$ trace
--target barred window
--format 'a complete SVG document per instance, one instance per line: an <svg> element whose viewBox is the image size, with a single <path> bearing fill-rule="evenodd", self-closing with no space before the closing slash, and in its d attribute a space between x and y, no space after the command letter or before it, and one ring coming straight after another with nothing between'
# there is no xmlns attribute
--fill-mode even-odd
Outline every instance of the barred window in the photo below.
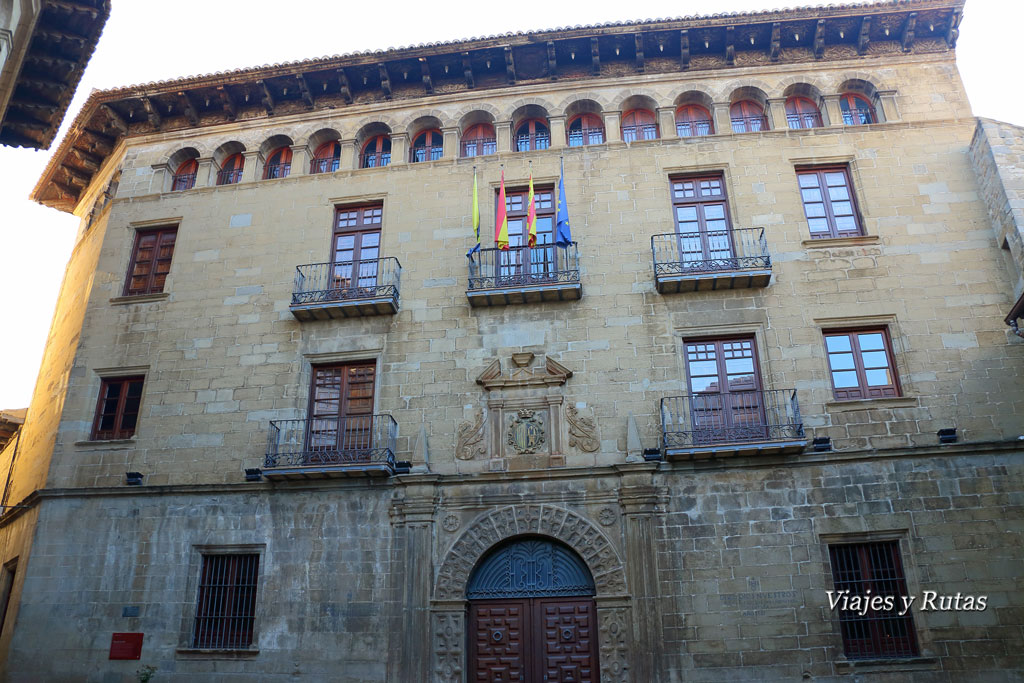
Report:
<svg viewBox="0 0 1024 683"><path fill-rule="evenodd" d="M253 643L255 610L259 561L259 553L246 554L213 554L203 555L195 621L191 647L201 649L242 649L250 647Z"/></svg>
<svg viewBox="0 0 1024 683"><path fill-rule="evenodd" d="M848 598L878 596L894 598L893 611L879 611L842 608L851 604L842 602L837 605L845 655L851 659L894 658L917 656L919 651L911 612L898 616L903 609L902 598L908 594L897 540L878 542L828 545L834 587L839 594L849 590Z"/></svg>

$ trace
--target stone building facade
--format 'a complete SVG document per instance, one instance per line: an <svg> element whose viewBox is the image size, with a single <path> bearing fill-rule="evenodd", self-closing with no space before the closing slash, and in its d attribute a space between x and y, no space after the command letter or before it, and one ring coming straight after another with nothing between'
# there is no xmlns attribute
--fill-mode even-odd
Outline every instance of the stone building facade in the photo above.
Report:
<svg viewBox="0 0 1024 683"><path fill-rule="evenodd" d="M869 674L887 680L1009 680L1021 670L1022 341L1004 323L1015 281L993 240L988 204L1000 177L975 173L970 143L977 129L953 57L962 2L915 1L579 28L326 59L94 93L35 190L35 199L83 218L22 443L34 473L19 469L10 498L25 505L0 520L1 562L17 561L3 633L7 680L131 680L140 665L157 667L156 680L535 681L836 680ZM829 591L916 598L907 614L830 604ZM489 239L503 176L513 248L498 253ZM539 219L537 245L523 248L527 190L532 176ZM557 241L559 181L563 181L573 244ZM473 179L478 183L483 249L473 255Z"/></svg>

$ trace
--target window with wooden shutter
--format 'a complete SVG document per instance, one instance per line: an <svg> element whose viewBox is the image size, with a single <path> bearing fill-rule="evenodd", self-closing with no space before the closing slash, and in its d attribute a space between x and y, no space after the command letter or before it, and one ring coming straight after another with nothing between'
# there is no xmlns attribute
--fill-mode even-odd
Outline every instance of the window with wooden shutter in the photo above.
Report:
<svg viewBox="0 0 1024 683"><path fill-rule="evenodd" d="M126 296L150 294L163 292L172 259L176 237L177 226L152 230L137 231L129 269L123 293Z"/></svg>
<svg viewBox="0 0 1024 683"><path fill-rule="evenodd" d="M103 378L101 385L100 394L93 426L91 440L109 440L130 438L136 429L140 408L144 377L140 376Z"/></svg>

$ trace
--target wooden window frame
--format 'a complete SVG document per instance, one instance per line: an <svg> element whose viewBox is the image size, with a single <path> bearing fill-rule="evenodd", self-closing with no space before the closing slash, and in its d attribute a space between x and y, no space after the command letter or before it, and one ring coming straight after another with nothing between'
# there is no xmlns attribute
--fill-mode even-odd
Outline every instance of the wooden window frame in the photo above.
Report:
<svg viewBox="0 0 1024 683"><path fill-rule="evenodd" d="M768 423L765 402L765 392L757 338L756 334L732 334L719 336L684 337L682 349L686 388L686 393L690 398L690 408L695 442L707 444L762 440L768 437ZM718 392L703 392L694 390L689 357L691 345L714 344ZM749 342L750 356L753 367L753 387L733 390L729 386L726 350L723 345L734 342Z"/></svg>
<svg viewBox="0 0 1024 683"><path fill-rule="evenodd" d="M724 208L725 231L728 236L731 256L735 257L737 253L725 175L723 172L712 173L712 172L693 175L674 175L669 177L669 198L672 208L672 216L673 232L676 236L680 259L685 251L682 241L684 233L680 233L677 208L685 206L692 206L721 203ZM678 182L692 182L697 183L708 180L715 180L720 182L721 194L711 197L677 198L675 193L674 184ZM698 211L698 229L702 242L702 253L708 261L712 250L709 242L709 236L703 211Z"/></svg>
<svg viewBox="0 0 1024 683"><path fill-rule="evenodd" d="M607 142L607 134L605 130L603 117L600 113L590 112L583 112L573 116L566 122L566 145L569 147L579 147L593 145L603 144ZM580 125L579 131L580 137L580 144L573 144L573 127L578 121ZM592 117L597 120L598 125L589 127L585 126L588 117ZM600 140L595 142L592 137L595 131L600 131Z"/></svg>
<svg viewBox="0 0 1024 683"><path fill-rule="evenodd" d="M513 136L515 151L519 152L549 149L551 145L551 128L549 120L537 118L528 118L520 122L515 128ZM536 128L538 123L546 129L546 137L538 138ZM525 136L528 145L525 148L519 144L524 137L521 131L524 126L529 127ZM538 146L539 140L545 140L544 146Z"/></svg>
<svg viewBox="0 0 1024 683"><path fill-rule="evenodd" d="M103 441L127 439L133 437L138 427L138 422L141 415L142 399L144 395L145 375L131 375L129 376L113 376L101 378L101 383L96 406L90 440L95 441ZM139 405L135 425L127 428L123 425L129 385L135 383L139 383ZM110 385L117 382L122 382L116 401L113 428L108 430L102 430L101 425L104 414L104 402L112 397L107 396Z"/></svg>
<svg viewBox="0 0 1024 683"><path fill-rule="evenodd" d="M729 113L732 132L737 133L762 132L770 129L765 107L756 101L749 99L743 99L730 105ZM760 127L755 129L749 124L757 120ZM743 129L738 131L737 121ZM756 109L757 113L751 113Z"/></svg>
<svg viewBox="0 0 1024 683"><path fill-rule="evenodd" d="M805 217L808 222L809 234L811 239L832 239L852 237L861 237L865 235L864 224L861 214L849 167L845 165L829 165L827 166L805 166L796 168L797 182L797 187ZM827 182L824 177L826 173L835 173L840 172L844 175L847 189L852 207L852 216L857 226L856 231L838 229L834 210L832 205L833 201L829 196ZM800 176L816 174L818 178L818 188L822 195L822 200L826 214L825 218L829 228L828 233L810 231L810 218L823 218L807 216L807 205L803 198L802 190L807 188L802 188L799 182Z"/></svg>
<svg viewBox="0 0 1024 683"><path fill-rule="evenodd" d="M496 130L493 124L485 122L470 125L461 137L459 146L461 158L467 158L495 154L497 150ZM468 154L468 145L473 145L473 154Z"/></svg>
<svg viewBox="0 0 1024 683"><path fill-rule="evenodd" d="M715 125L714 118L710 110L702 105L695 103L688 103L678 107L675 112L674 117L678 137L702 137L715 134ZM689 126L696 130L697 125L703 121L707 121L707 133L695 133L687 135L682 135L679 131L681 124ZM695 110L700 112L706 115L706 119L697 119L692 116ZM686 114L686 119L681 121L681 115Z"/></svg>
<svg viewBox="0 0 1024 683"><path fill-rule="evenodd" d="M263 565L262 553L249 551L234 552L201 552L194 615L188 644L193 649L228 650L251 650L256 639L255 622L261 570ZM202 627L211 620L225 620L229 619L242 620L232 631L240 631L242 637L233 639L223 633L225 621L214 621L215 632L204 631ZM228 571L234 575L230 583L217 584L206 581L209 574L215 573L219 568L223 572L220 576L226 578ZM236 604L243 601L236 599L236 594L247 588L251 588L251 596L243 596L246 605ZM244 572L243 558L248 559L251 566L250 575L240 576ZM221 613L228 604L235 608L228 614ZM216 594L215 588L223 588L224 598ZM216 561L228 566L223 568L211 566ZM213 598L204 601L204 597L210 598L210 593L214 594ZM235 565L233 569L229 568L231 564Z"/></svg>
<svg viewBox="0 0 1024 683"><path fill-rule="evenodd" d="M142 296L164 292L166 278L169 274L170 264L173 260L173 254L177 238L178 225L136 231L127 273L121 296ZM136 267L141 263L147 262L139 260L139 254L142 241L145 237L156 234L156 243L153 249L152 257L148 260L150 267L145 286L139 291L132 289L132 281ZM162 262L167 262L167 273L164 273L164 281L157 287L158 265ZM165 258L160 257L161 246L166 246L166 236L171 236L170 255Z"/></svg>
<svg viewBox="0 0 1024 683"><path fill-rule="evenodd" d="M338 171L340 164L340 142L337 140L329 140L318 146L314 152L313 158L310 164L310 174L332 173Z"/></svg>
<svg viewBox="0 0 1024 683"><path fill-rule="evenodd" d="M834 399L838 401L870 400L901 397L902 393L895 355L888 326L870 327L836 328L823 330L824 352ZM891 373L892 384L869 387L860 347L858 335L881 333L887 362L886 368ZM858 382L856 387L836 388L834 379L831 356L827 344L828 337L847 337L850 343L850 347ZM851 369L841 368L839 372L849 372ZM872 396L871 392L878 393Z"/></svg>
<svg viewBox="0 0 1024 683"><path fill-rule="evenodd" d="M866 95L850 91L842 93L839 97L839 106L844 125L848 125L853 126L874 124L879 122L877 111L874 105ZM867 122L859 120L854 120L854 111L867 111L871 120ZM864 106L852 106L857 102ZM844 102L846 106L844 109Z"/></svg>
<svg viewBox="0 0 1024 683"><path fill-rule="evenodd" d="M199 165L197 159L194 158L183 161L177 168L172 178L172 182L171 191L183 191L191 189L195 186L196 179L198 174Z"/></svg>
<svg viewBox="0 0 1024 683"><path fill-rule="evenodd" d="M627 111L623 114L621 122L622 141L629 142L660 139L660 129L656 113L648 109L642 108L638 108ZM640 134L641 128L653 126L654 137L649 137ZM647 123L636 123L637 115L646 115L650 116L651 121ZM633 137L627 139L627 131L633 130ZM627 121L632 116L634 120L632 124L627 124Z"/></svg>
<svg viewBox="0 0 1024 683"><path fill-rule="evenodd" d="M805 96L792 96L786 99L784 106L788 129L794 130L818 128L823 126L823 121L820 109L813 100ZM808 121L813 125L805 125ZM793 125L795 119L797 125Z"/></svg>
<svg viewBox="0 0 1024 683"><path fill-rule="evenodd" d="M243 153L239 152L230 155L226 158L217 174L216 185L220 186L227 185L231 185L240 183L245 163L245 158Z"/></svg>
<svg viewBox="0 0 1024 683"><path fill-rule="evenodd" d="M263 179L276 179L288 177L290 173L291 164L293 155L290 146L285 145L274 149L267 157L267 162L264 166ZM276 155L278 158L277 163L272 163Z"/></svg>
<svg viewBox="0 0 1024 683"><path fill-rule="evenodd" d="M362 147L359 160L360 168L381 168L390 165L392 148L390 136L385 134L379 134L373 136L366 141ZM373 164L369 163L369 156L373 154ZM383 149L386 143L388 150ZM369 150L372 144L374 150Z"/></svg>
<svg viewBox="0 0 1024 683"><path fill-rule="evenodd" d="M913 658L920 655L919 639L911 611L900 617L903 606L901 598L910 595L900 539L880 539L854 542L828 542L827 554L830 573L834 591L850 590L850 597L865 595L868 589L873 596L891 596L895 598L894 610L882 612L892 616L878 616L878 612L870 610L863 614L855 610L836 610L845 658L852 660L867 660ZM890 567L878 567L873 559L880 558L888 554ZM882 630L892 630L897 623L905 635L882 634ZM891 576L876 576L879 569L893 571ZM856 558L856 571L848 564L852 557Z"/></svg>
<svg viewBox="0 0 1024 683"><path fill-rule="evenodd" d="M444 134L438 129L428 129L417 133L410 146L410 163L417 163L429 161L436 161L443 158L444 150ZM424 159L416 159L416 154L418 149L423 151ZM417 144L422 138L423 146L417 149ZM434 144L436 138L438 142Z"/></svg>

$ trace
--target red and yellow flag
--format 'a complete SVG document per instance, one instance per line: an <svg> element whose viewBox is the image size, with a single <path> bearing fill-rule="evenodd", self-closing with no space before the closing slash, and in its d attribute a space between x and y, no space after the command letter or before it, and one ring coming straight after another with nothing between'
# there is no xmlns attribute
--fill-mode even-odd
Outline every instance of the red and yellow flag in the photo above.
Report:
<svg viewBox="0 0 1024 683"><path fill-rule="evenodd" d="M527 201L527 212L528 244L529 247L535 247L537 235L536 216L536 211L534 197L534 189L531 170L529 181L529 187Z"/></svg>
<svg viewBox="0 0 1024 683"><path fill-rule="evenodd" d="M495 241L498 248L504 250L508 250L509 246L508 231L508 221L506 207L506 197L504 183L504 174L502 170L496 216Z"/></svg>

